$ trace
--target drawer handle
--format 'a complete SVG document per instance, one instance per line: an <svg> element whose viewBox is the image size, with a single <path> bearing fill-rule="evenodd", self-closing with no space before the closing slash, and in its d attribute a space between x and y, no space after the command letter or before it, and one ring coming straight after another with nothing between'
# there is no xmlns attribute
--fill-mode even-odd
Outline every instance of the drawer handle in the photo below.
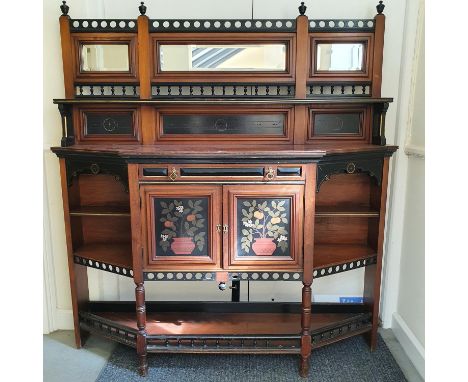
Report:
<svg viewBox="0 0 468 382"><path fill-rule="evenodd" d="M271 180L275 177L275 173L273 168L269 168L267 171L266 178L267 180Z"/></svg>
<svg viewBox="0 0 468 382"><path fill-rule="evenodd" d="M95 175L99 174L100 170L100 166L96 163L94 163L90 165L90 170L93 175Z"/></svg>
<svg viewBox="0 0 468 382"><path fill-rule="evenodd" d="M355 172L356 168L356 167L355 163L351 162L349 162L346 167L346 170L348 174L353 174Z"/></svg>
<svg viewBox="0 0 468 382"><path fill-rule="evenodd" d="M175 168L172 168L171 172L169 176L169 178L173 181L175 181L178 176L177 171Z"/></svg>

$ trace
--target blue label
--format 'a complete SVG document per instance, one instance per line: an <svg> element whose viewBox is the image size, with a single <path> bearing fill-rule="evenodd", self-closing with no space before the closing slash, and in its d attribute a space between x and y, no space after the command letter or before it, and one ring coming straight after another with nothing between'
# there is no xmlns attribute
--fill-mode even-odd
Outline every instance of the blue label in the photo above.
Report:
<svg viewBox="0 0 468 382"><path fill-rule="evenodd" d="M339 300L340 303L363 303L363 297L340 297Z"/></svg>

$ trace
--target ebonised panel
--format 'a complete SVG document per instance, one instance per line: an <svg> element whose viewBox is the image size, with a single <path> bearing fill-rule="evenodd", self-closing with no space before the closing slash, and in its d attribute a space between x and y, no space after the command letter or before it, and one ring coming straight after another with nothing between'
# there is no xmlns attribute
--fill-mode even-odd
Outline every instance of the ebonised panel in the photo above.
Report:
<svg viewBox="0 0 468 382"><path fill-rule="evenodd" d="M313 113L313 136L347 135L360 135L362 130L361 123L361 113Z"/></svg>
<svg viewBox="0 0 468 382"><path fill-rule="evenodd" d="M167 176L168 174L168 169L166 168L144 168L143 171L143 176Z"/></svg>
<svg viewBox="0 0 468 382"><path fill-rule="evenodd" d="M234 135L238 134L249 135L270 135L283 136L285 128L285 115L281 114L246 114L244 115L163 115L162 119L163 129L163 134L176 134L181 135L204 134L230 134Z"/></svg>
<svg viewBox="0 0 468 382"><path fill-rule="evenodd" d="M134 135L133 120L133 112L124 112L114 113L110 112L106 113L98 112L85 112L84 130L85 136L96 135Z"/></svg>
<svg viewBox="0 0 468 382"><path fill-rule="evenodd" d="M201 176L199 177L208 176L259 176L264 177L264 167L248 168L237 168L181 168L179 173L183 176Z"/></svg>

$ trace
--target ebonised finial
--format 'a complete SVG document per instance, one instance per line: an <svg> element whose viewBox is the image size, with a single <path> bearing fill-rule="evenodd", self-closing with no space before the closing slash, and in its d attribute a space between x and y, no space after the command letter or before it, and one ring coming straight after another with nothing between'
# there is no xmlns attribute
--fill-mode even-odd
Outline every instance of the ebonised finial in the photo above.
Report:
<svg viewBox="0 0 468 382"><path fill-rule="evenodd" d="M304 2L301 2L301 5L298 7L300 15L304 15L306 11L307 7L304 4Z"/></svg>
<svg viewBox="0 0 468 382"><path fill-rule="evenodd" d="M139 5L139 10L141 15L145 15L147 8L144 4L144 3L142 0L140 7Z"/></svg>
<svg viewBox="0 0 468 382"><path fill-rule="evenodd" d="M378 14L382 14L383 11L385 7L385 5L384 5L382 0L378 2L380 3L376 6L376 7Z"/></svg>
<svg viewBox="0 0 468 382"><path fill-rule="evenodd" d="M62 15L68 15L69 10L69 6L67 4L66 6L66 1L62 1L63 4L60 6L61 12L62 10Z"/></svg>

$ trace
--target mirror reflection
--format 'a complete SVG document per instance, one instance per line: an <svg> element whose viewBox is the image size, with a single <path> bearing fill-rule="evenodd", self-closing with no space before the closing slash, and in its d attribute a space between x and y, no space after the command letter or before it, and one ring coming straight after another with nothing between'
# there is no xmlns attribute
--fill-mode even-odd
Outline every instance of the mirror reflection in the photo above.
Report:
<svg viewBox="0 0 468 382"><path fill-rule="evenodd" d="M325 44L321 43L317 45L317 57L316 66L318 71L363 71L363 61L364 43L339 43Z"/></svg>
<svg viewBox="0 0 468 382"><path fill-rule="evenodd" d="M122 72L129 72L129 46L126 44L83 44L81 47L81 72L105 72L109 71Z"/></svg>
<svg viewBox="0 0 468 382"><path fill-rule="evenodd" d="M161 71L286 71L286 44L229 44L221 45L213 44L199 45L195 44L179 45L174 45L164 44L160 46L160 67Z"/></svg>

